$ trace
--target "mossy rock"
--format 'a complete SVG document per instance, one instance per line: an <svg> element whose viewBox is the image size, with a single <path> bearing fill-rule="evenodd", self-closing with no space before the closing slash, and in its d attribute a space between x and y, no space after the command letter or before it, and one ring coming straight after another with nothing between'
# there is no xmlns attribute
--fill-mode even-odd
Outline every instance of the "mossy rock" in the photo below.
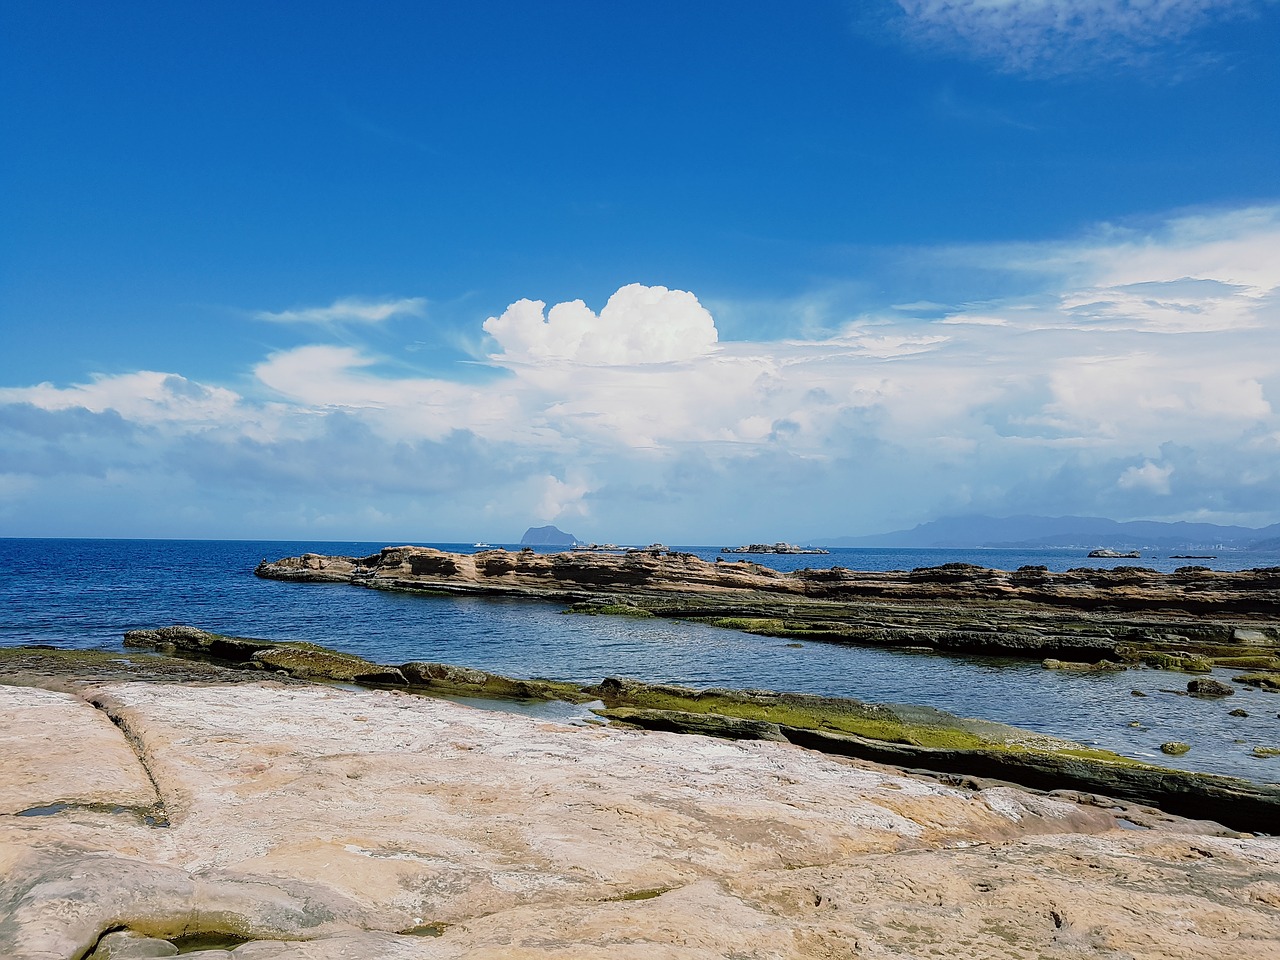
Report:
<svg viewBox="0 0 1280 960"><path fill-rule="evenodd" d="M573 683L539 679L527 680L512 678L479 670L439 663L414 661L401 665L399 670L409 685L426 691L459 695L510 700L560 700L573 703L587 702L595 698Z"/></svg>
<svg viewBox="0 0 1280 960"><path fill-rule="evenodd" d="M406 679L398 668L380 665L356 656L337 652L317 645L299 642L278 645L254 653L251 660L265 669L283 670L291 676L308 679L345 681L376 685L406 685Z"/></svg>
<svg viewBox="0 0 1280 960"><path fill-rule="evenodd" d="M1209 657L1197 654L1179 653L1165 653L1148 650L1142 650L1137 653L1137 657L1144 665L1155 668L1173 671L1192 673L1207 673L1212 671L1214 661Z"/></svg>
<svg viewBox="0 0 1280 960"><path fill-rule="evenodd" d="M584 602L571 605L563 612L573 614L581 614L591 616L603 615L629 617L641 619L652 618L656 615L651 611L635 605L623 603L598 603Z"/></svg>
<svg viewBox="0 0 1280 960"><path fill-rule="evenodd" d="M1252 751L1253 755L1260 758L1280 756L1280 747L1255 746Z"/></svg>
<svg viewBox="0 0 1280 960"><path fill-rule="evenodd" d="M1280 672L1256 672L1233 677L1233 682L1258 687L1265 690L1274 691L1280 691Z"/></svg>
<svg viewBox="0 0 1280 960"><path fill-rule="evenodd" d="M1167 755L1176 756L1185 754L1191 750L1190 745L1184 742L1174 741L1170 741L1160 744L1160 750Z"/></svg>
<svg viewBox="0 0 1280 960"><path fill-rule="evenodd" d="M788 636L784 620L776 618L732 617L711 618L708 622L714 626L729 629L733 629L749 633L771 636Z"/></svg>

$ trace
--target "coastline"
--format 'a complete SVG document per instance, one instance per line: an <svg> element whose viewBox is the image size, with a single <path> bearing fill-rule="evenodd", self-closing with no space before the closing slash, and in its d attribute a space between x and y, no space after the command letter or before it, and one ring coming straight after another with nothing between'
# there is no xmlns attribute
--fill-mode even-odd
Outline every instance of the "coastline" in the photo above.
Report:
<svg viewBox="0 0 1280 960"><path fill-rule="evenodd" d="M129 632L124 640L128 650L150 649L137 669L129 658L98 656L86 665L73 652L0 650L0 674L47 686L47 677L88 668L94 676L136 679L154 676L192 681L181 665L190 661L198 678L205 669L234 683L264 675L296 682L338 683L431 696L591 703L599 716L617 725L738 740L764 740L794 744L827 754L885 763L941 777L983 777L1034 789L1084 791L1157 807L1178 815L1215 820L1236 829L1271 831L1280 818L1280 786L1218 775L1175 770L1000 723L960 717L926 706L872 704L853 699L757 690L698 689L612 678L589 684L507 677L469 668L426 662L384 665L305 642L284 642L213 634L192 627L178 626Z"/></svg>
<svg viewBox="0 0 1280 960"><path fill-rule="evenodd" d="M260 563L254 573L261 578L302 583L340 583L384 591L541 600L567 604L576 611L688 619L790 639L1069 661L1146 663L1201 673L1215 664L1280 673L1280 568L1223 572L1190 565L1168 575L1132 566L1053 573L1040 566L1008 572L957 563L908 571L870 572L835 568L781 573L754 562L709 562L679 551L610 555L491 550L468 555L405 545L363 557L305 555Z"/></svg>

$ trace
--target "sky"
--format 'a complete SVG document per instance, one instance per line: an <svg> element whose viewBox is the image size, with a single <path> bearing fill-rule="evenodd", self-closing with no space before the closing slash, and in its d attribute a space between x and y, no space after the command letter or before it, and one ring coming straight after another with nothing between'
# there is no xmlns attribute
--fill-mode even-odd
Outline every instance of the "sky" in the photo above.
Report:
<svg viewBox="0 0 1280 960"><path fill-rule="evenodd" d="M1263 526L1280 520L1280 4L1273 0L708 0L698 3L494 2L6 2L0 20L0 535L513 542L531 525L553 523L585 540L725 544L874 534L956 514L1070 514Z"/></svg>

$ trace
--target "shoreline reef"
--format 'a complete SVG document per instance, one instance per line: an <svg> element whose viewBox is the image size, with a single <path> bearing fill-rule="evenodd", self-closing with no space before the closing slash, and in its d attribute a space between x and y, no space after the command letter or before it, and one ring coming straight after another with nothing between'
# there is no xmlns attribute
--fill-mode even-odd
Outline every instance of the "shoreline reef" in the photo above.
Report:
<svg viewBox="0 0 1280 960"><path fill-rule="evenodd" d="M1143 567L1079 568L1056 574L1038 566L1009 572L958 563L907 571L865 572L838 567L782 573L750 561L708 562L688 553L647 551L621 555L492 550L462 555L424 547L395 546L366 557L307 555L262 562L255 571L259 577L292 582L341 583L372 589L452 595L504 596L564 603L575 612L689 619L776 637L875 646L927 648L941 653L989 654L1073 663L1140 664L1195 673L1219 666L1254 671L1280 685L1280 568L1225 572L1189 565L1167 575Z"/></svg>
<svg viewBox="0 0 1280 960"><path fill-rule="evenodd" d="M609 681L573 693L617 704L599 710L683 714L729 724L714 737L540 719L477 709L385 683L412 665L381 666L318 647L222 636L182 627L134 633L127 652L0 649L0 735L7 760L0 798L0 954L13 960L98 960L185 955L202 960L446 960L643 958L1000 956L1009 958L1222 956L1266 960L1280 947L1280 841L1076 789L1030 790L975 776L931 776L783 742L806 711L835 727L871 723L929 726L924 717L893 717L872 706L754 692L700 691ZM422 692L503 689L516 696L571 694L548 681L521 681L439 664L418 664ZM1017 747L1018 732L993 726L953 731ZM792 724L733 715L735 706L785 711ZM146 649L189 649L188 657L156 655Z"/></svg>
<svg viewBox="0 0 1280 960"><path fill-rule="evenodd" d="M1032 789L1083 791L1160 808L1172 814L1216 821L1235 829L1270 832L1280 820L1280 786L1227 776L1167 768L1007 724L959 716L927 706L869 703L851 698L763 690L703 689L609 677L598 683L580 684L557 680L511 678L471 668L420 661L388 666L310 643L227 636L188 626L172 626L155 630L131 630L124 638L126 648L294 680L349 684L421 694L498 700L553 701L591 705L594 715L615 725L740 740L787 742L823 753L922 771L945 778L985 777Z"/></svg>

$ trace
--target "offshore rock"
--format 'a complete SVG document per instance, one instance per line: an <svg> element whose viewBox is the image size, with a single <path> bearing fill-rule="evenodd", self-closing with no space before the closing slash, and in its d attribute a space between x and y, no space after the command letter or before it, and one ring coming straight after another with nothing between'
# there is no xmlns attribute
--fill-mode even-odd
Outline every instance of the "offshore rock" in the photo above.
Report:
<svg viewBox="0 0 1280 960"><path fill-rule="evenodd" d="M1189 566L1165 575L1143 567L1079 568L1056 574L1034 566L1009 572L956 563L908 571L860 572L839 567L781 573L751 561L707 562L692 554L657 550L618 554L489 550L473 554L454 554L423 547L397 546L366 557L304 555L260 564L255 572L261 577L298 582L340 582L368 588L440 594L510 596L584 605L594 611L619 610L690 619L793 639L897 647L926 647L947 653L1007 655L1072 662L1141 662L1194 672L1207 672L1217 660L1249 658L1266 663L1280 652L1280 568L1220 572Z"/></svg>
<svg viewBox="0 0 1280 960"><path fill-rule="evenodd" d="M1235 691L1230 685L1211 678L1198 678L1187 682L1187 692L1194 696L1210 698L1211 697L1222 697L1234 695Z"/></svg>

